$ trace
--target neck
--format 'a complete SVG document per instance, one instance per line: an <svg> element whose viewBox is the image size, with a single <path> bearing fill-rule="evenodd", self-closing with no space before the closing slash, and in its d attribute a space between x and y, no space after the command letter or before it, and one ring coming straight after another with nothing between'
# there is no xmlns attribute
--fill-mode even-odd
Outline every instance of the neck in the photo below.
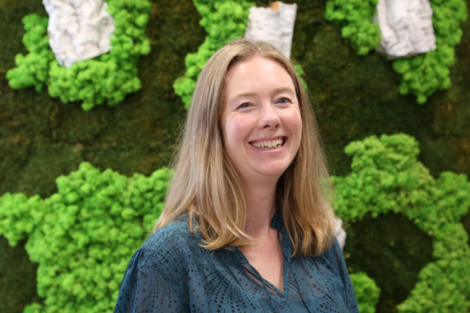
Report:
<svg viewBox="0 0 470 313"><path fill-rule="evenodd" d="M245 233L255 239L260 239L268 235L270 228L270 221L275 212L275 199L277 180L272 180L274 181L263 184L255 183L244 183L247 209L247 216L245 228Z"/></svg>

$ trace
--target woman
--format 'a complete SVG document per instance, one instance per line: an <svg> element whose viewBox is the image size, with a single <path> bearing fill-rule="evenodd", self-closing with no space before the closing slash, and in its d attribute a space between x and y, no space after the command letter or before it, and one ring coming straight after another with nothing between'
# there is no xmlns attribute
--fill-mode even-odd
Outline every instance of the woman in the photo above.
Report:
<svg viewBox="0 0 470 313"><path fill-rule="evenodd" d="M212 56L201 73L195 90L182 137L182 145L176 160L175 173L165 201L165 207L152 235L132 257L121 287L115 312L358 312L356 300L341 251L333 236L334 213L327 199L332 193L314 117L307 95L289 60L269 44L241 39L227 44Z"/></svg>

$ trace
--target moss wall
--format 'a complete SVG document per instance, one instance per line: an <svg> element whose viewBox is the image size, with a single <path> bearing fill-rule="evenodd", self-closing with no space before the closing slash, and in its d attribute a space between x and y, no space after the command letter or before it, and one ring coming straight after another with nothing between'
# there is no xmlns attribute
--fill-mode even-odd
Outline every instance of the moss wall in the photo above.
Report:
<svg viewBox="0 0 470 313"><path fill-rule="evenodd" d="M45 198L56 191L54 178L75 170L80 162L87 161L101 169L110 168L126 175L138 172L147 175L159 168L169 164L180 126L186 115L182 102L174 93L172 86L175 79L184 73L184 58L187 53L196 51L205 38L205 31L198 25L200 17L191 0L153 1L151 17L147 30L153 48L150 54L140 58L139 73L143 85L141 90L127 97L124 102L115 107L97 107L85 113L78 103L66 104L50 97L47 92L37 93L31 88L24 90L11 90L4 75L14 64L14 55L26 52L21 40L23 33L22 16L34 12L46 15L41 0L0 0L0 195L9 192L22 192L28 195L38 194ZM463 39L456 49L456 64L451 70L452 85L448 90L436 92L424 106L417 105L414 96L403 97L398 94L399 75L393 71L391 63L375 52L359 57L347 41L341 37L340 29L324 20L325 0L297 0L298 10L292 52L293 58L303 66L333 175L345 175L349 174L350 160L342 150L348 143L372 135L403 133L413 136L421 143L420 159L435 177L444 170L470 175L470 20L463 25ZM347 225L348 239L347 253L350 269L366 271L384 291L377 306L379 312L393 312L389 304L403 301L414 283L417 273L430 259L431 251L430 238L422 234L412 223L392 214L388 214L376 220L368 219ZM0 312L21 312L24 305L35 301L35 265L28 262L22 244L12 249L0 238L0 286L12 286L0 289ZM392 293L401 283L395 281L399 271L407 285L405 291ZM466 230L470 233L470 214L463 219ZM401 243L400 249L387 246L391 241ZM372 257L373 253L381 257L380 264ZM398 263L403 265L394 270L388 270ZM255 1L260 5L266 5L270 1ZM370 226L374 235L368 233Z"/></svg>

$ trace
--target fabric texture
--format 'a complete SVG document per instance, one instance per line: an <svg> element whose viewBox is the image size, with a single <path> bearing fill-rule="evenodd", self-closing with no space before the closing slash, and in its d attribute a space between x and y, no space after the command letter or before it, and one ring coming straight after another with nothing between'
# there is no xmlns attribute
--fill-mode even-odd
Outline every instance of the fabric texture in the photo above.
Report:
<svg viewBox="0 0 470 313"><path fill-rule="evenodd" d="M189 229L189 220L186 216L170 223L151 235L139 250L133 255L123 279L114 313L192 312L265 312L332 313L359 312L356 299L345 262L340 248L335 238L333 246L323 254L316 257L299 257L291 258L292 248L281 214L276 213L271 220L271 227L278 229L278 238L288 238L280 241L284 256L283 269L284 293L262 278L250 264L238 248L224 249L209 251L199 246L203 238L199 230L191 233Z"/></svg>

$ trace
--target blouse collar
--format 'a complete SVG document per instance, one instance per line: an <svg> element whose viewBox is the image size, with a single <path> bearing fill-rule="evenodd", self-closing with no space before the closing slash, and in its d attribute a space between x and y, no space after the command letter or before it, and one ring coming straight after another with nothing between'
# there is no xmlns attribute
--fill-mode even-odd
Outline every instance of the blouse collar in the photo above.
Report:
<svg viewBox="0 0 470 313"><path fill-rule="evenodd" d="M287 260L288 260L290 264L292 260L291 256L292 254L292 244L283 220L282 214L278 211L276 211L271 220L270 225L270 226L278 231L278 239L280 243L284 255Z"/></svg>
<svg viewBox="0 0 470 313"><path fill-rule="evenodd" d="M271 217L270 226L278 231L278 239L280 243L284 255L290 264L292 260L292 244L283 220L282 213L278 211L276 211L272 218ZM198 214L194 214L193 225L196 229L195 235L201 240L203 239L202 235L200 231L197 226L198 218ZM189 218L187 214L186 216L182 217L189 223Z"/></svg>

